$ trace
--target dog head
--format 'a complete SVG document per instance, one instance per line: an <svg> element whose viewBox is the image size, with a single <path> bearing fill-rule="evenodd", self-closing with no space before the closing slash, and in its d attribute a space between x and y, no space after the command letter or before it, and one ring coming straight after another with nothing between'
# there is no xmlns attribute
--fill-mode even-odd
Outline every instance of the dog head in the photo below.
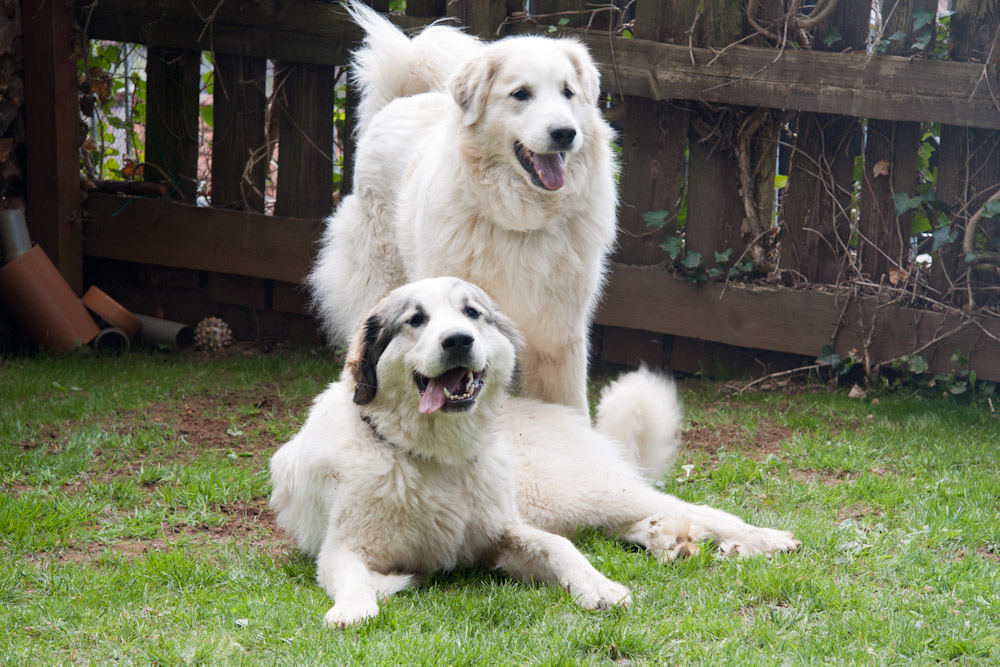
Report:
<svg viewBox="0 0 1000 667"><path fill-rule="evenodd" d="M376 306L353 339L345 367L355 382L354 403L364 406L377 400L393 407L415 404L421 414L459 412L474 409L481 400L497 401L506 393L521 340L512 323L480 288L456 278L445 277L419 281L395 289Z"/></svg>
<svg viewBox="0 0 1000 667"><path fill-rule="evenodd" d="M473 127L494 139L490 144L504 147L506 153L499 157L510 162L528 182L543 191L558 191L565 185L567 164L574 153L580 150L592 123L598 122L599 73L585 47L575 40L532 37L508 38L488 45L466 63L449 81L449 88L462 113L462 122L467 127Z"/></svg>

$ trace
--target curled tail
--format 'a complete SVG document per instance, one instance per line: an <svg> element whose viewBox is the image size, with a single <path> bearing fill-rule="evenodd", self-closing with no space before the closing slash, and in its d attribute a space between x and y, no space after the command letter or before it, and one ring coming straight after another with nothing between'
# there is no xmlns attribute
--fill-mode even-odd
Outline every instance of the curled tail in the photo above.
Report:
<svg viewBox="0 0 1000 667"><path fill-rule="evenodd" d="M437 24L429 26L411 39L385 17L362 3L355 0L345 4L350 17L366 32L362 47L352 55L352 81L360 95L357 113L359 133L363 132L372 117L393 99L428 92L445 91L448 77L482 46L477 40L456 28Z"/></svg>
<svg viewBox="0 0 1000 667"><path fill-rule="evenodd" d="M638 370L621 376L604 389L597 410L596 427L599 432L611 438L620 445L625 456L639 467L645 477L652 482L659 480L673 462L680 448L682 413L675 383L668 377L643 367Z"/></svg>

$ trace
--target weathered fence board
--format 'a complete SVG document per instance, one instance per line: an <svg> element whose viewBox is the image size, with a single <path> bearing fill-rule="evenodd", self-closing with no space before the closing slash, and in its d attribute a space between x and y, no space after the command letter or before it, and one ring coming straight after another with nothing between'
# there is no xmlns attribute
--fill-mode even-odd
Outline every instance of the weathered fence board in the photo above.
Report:
<svg viewBox="0 0 1000 667"><path fill-rule="evenodd" d="M873 364L888 361L913 352L929 355L922 347L940 338L937 344L927 349L938 352L927 359L931 372L954 372L949 356L957 349L970 360L980 379L1000 382L1000 344L974 323L952 315L891 305L877 306L875 298L806 290L795 291L713 283L695 285L658 270L614 264L612 276L595 318L598 323L729 344L818 357L824 345L833 344L843 357L853 349L862 354L867 347ZM995 336L1000 335L1000 320L980 318L980 324Z"/></svg>
<svg viewBox="0 0 1000 667"><path fill-rule="evenodd" d="M186 205L167 200L145 199L91 194L85 202L84 255L181 268L205 270L301 283L312 261L312 250L323 228L321 221Z"/></svg>
<svg viewBox="0 0 1000 667"><path fill-rule="evenodd" d="M895 120L938 121L956 125L1000 129L1000 115L988 91L1000 89L1000 66L850 53L846 54L733 46L723 51L633 39L614 39L605 34L578 34L600 63L605 90L657 100L684 99ZM318 2L284 2L265 0L249 5L203 0L182 4L167 0L102 0L91 10L81 11L81 20L90 37L325 64L344 64L349 50L362 35L337 6ZM396 15L393 21L404 27L420 27L429 19ZM213 22L207 21L218 5Z"/></svg>
<svg viewBox="0 0 1000 667"><path fill-rule="evenodd" d="M264 59L218 53L215 58L214 105L214 123L212 145L212 206L264 211L264 195L267 161L265 142L265 122L267 99L265 92L265 79L266 63Z"/></svg>

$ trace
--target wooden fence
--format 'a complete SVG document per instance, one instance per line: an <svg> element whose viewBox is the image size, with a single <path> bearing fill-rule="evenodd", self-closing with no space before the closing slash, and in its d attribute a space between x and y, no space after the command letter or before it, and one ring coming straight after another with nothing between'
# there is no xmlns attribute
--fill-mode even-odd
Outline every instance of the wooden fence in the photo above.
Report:
<svg viewBox="0 0 1000 667"><path fill-rule="evenodd" d="M766 366L815 358L826 344L874 369L904 355L922 355L933 372L952 372L957 350L982 379L1000 380L1000 283L997 279L998 230L984 204L1000 186L1000 0L956 0L955 14L936 19L937 0L888 1L872 41L872 0L821 0L790 16L781 0L638 0L627 12L562 0L535 0L527 17L523 3L509 0L409 0L394 22L414 29L448 13L484 39L521 32L571 33L586 43L600 64L609 117L621 131L620 245L598 319L603 358L625 362L644 360L686 371L710 370L721 354L730 364L753 357ZM323 219L334 207L333 152L334 79L361 35L336 4L311 0L82 0L76 18L88 38L148 45L145 179L168 182L171 196L138 198L90 191L83 203L82 236L73 198L48 204L54 215L32 219L32 207L51 194L29 191L29 222L40 243L60 248L59 266L79 288L88 279L151 287L162 310L175 311L194 301L200 309L228 302L265 319L305 309L300 284L310 262ZM195 207L199 64L204 50L214 53L214 139L212 145L211 206ZM78 142L29 134L29 145L55 144L52 164L76 163ZM276 133L279 153L273 215L264 215L269 145ZM701 280L752 261L756 280ZM263 76L270 60L281 89L266 97ZM342 192L350 188L350 142L346 140ZM975 220L970 246L962 247L968 221ZM914 261L919 253L934 257L930 269ZM342 133L350 131L350 104Z"/></svg>

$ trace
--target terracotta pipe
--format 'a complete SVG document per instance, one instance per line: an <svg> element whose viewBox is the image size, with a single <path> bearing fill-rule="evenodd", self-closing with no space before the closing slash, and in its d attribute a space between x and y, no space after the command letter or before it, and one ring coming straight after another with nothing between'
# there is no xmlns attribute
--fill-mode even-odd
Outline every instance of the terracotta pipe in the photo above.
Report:
<svg viewBox="0 0 1000 667"><path fill-rule="evenodd" d="M191 326L154 317L142 315L136 315L142 325L140 332L143 339L149 343L156 345L165 345L174 349L181 350L190 349L194 344L194 330Z"/></svg>
<svg viewBox="0 0 1000 667"><path fill-rule="evenodd" d="M0 211L0 259L5 265L31 249L31 243L25 219L24 212L18 209L5 209Z"/></svg>
<svg viewBox="0 0 1000 667"><path fill-rule="evenodd" d="M31 340L41 347L53 350L71 350L94 339L100 331L96 324L72 289L46 255L40 246L35 246L0 268L0 300Z"/></svg>
<svg viewBox="0 0 1000 667"><path fill-rule="evenodd" d="M142 327L142 322L133 314L95 285L87 290L81 299L86 307L110 325L120 330L129 338L135 336Z"/></svg>

